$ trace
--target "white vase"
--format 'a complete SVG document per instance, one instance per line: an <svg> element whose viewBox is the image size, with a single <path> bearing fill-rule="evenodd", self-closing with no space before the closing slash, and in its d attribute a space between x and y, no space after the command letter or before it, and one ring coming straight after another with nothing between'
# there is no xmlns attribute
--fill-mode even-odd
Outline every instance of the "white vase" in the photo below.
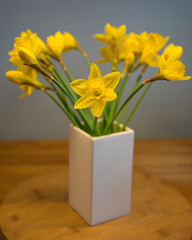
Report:
<svg viewBox="0 0 192 240"><path fill-rule="evenodd" d="M71 125L70 128L69 166L69 203L74 210L90 225L95 225L130 213L131 190L132 170L133 149L134 139L134 131L126 127L126 131L99 137L93 137L80 129Z"/></svg>

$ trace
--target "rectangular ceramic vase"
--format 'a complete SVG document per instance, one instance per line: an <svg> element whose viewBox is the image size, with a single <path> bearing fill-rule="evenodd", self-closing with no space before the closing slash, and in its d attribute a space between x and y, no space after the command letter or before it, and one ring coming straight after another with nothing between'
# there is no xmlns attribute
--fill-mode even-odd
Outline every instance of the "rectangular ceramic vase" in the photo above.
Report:
<svg viewBox="0 0 192 240"><path fill-rule="evenodd" d="M99 137L93 137L80 129L71 125L70 130L69 164L69 203L74 210L90 225L94 225L126 215L130 213L131 190L132 170L133 151L134 135L134 131L128 128L124 132L116 133Z"/></svg>

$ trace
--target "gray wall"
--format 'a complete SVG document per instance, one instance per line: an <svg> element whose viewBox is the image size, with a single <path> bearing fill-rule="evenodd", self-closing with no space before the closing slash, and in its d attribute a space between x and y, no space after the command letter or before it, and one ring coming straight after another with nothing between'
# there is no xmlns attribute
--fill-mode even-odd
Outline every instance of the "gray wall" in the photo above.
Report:
<svg viewBox="0 0 192 240"><path fill-rule="evenodd" d="M26 31L28 28L35 32L46 42L46 36L53 34L57 31L69 31L78 39L82 47L87 51L91 61L95 62L100 57L98 49L101 45L91 37L95 33L103 33L104 25L108 22L116 26L127 24L127 32L131 32L139 33L145 30L148 32L156 32L165 36L169 35L170 39L169 43L173 42L174 44L183 46L184 52L181 60L186 66L187 75L192 75L192 16L191 12L192 8L192 0L186 0L180 1L176 0L124 0L112 1L104 0L65 0L61 1L55 0L11 0L1 1L0 2L0 73L1 77L0 84L0 140L23 139L51 139L68 138L68 128L69 122L67 118L47 96L43 92L37 91L30 96L22 100L18 99L22 92L19 87L9 82L5 77L5 72L15 68L9 62L8 51L12 50L15 37L20 35L20 31ZM129 124L131 128L135 129L137 138L192 138L192 80L187 81L173 82L155 82ZM79 78L87 78L88 74L88 70L84 61L79 54L71 53L64 54L64 59L74 79ZM110 69L109 64L101 65L102 75L106 74ZM146 77L150 77L153 71L147 71Z"/></svg>

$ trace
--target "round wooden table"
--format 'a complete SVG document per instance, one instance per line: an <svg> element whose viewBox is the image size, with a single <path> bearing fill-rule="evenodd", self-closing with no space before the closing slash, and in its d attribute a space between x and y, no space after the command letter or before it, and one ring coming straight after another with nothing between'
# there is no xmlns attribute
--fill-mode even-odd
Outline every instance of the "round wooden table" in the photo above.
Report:
<svg viewBox="0 0 192 240"><path fill-rule="evenodd" d="M37 176L22 183L9 193L4 200L0 210L0 226L5 237L9 240L89 240L93 239L106 240L156 240L160 239L175 240L190 240L192 236L192 210L191 206L183 196L176 190L172 187L164 183L141 172L134 172L133 177L131 215L123 217L91 227L68 205L68 168L66 167L46 175Z"/></svg>

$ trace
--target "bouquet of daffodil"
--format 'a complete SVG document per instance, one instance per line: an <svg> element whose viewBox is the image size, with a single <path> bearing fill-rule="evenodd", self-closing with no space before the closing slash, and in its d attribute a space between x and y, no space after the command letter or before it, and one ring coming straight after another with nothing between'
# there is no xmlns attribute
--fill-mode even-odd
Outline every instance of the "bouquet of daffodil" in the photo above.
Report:
<svg viewBox="0 0 192 240"><path fill-rule="evenodd" d="M157 54L165 45L170 37L164 37L159 34L143 32L140 35L133 33L126 34L126 26L123 25L118 28L106 23L104 34L95 34L94 38L107 46L99 48L102 58L96 62L101 63L109 62L112 67L112 72L103 77L98 66L94 63L91 64L86 52L81 48L77 40L69 32L58 32L53 36L48 36L46 44L34 33L29 30L22 32L20 37L15 38L14 49L9 52L10 57L10 61L13 65L17 66L17 70L7 72L6 75L9 80L14 83L19 84L24 93L20 98L23 98L32 93L34 89L42 90L61 108L75 126L80 128L93 136L100 136L124 130L136 109L152 83L157 80L166 80L170 81L187 80L191 78L190 76L185 76L185 66L179 59L182 54L182 46L175 46L172 43L165 48L161 56ZM85 59L90 70L90 73L87 80L81 78L74 81L62 59L62 53L73 50L77 50ZM124 90L128 82L130 75L139 68L141 69L133 87L128 95ZM149 79L141 80L148 66L158 68L157 73ZM59 73L56 67L53 63L52 59L58 62L63 69L67 80ZM140 94L133 108L127 111L129 102L136 94ZM45 78L44 84L38 80L39 73ZM123 117L126 113L126 119L123 124L119 127ZM117 69L122 61L123 65L120 73ZM120 100L125 93L126 99L122 104ZM102 121L96 121L102 114ZM142 87L145 90L141 91Z"/></svg>

